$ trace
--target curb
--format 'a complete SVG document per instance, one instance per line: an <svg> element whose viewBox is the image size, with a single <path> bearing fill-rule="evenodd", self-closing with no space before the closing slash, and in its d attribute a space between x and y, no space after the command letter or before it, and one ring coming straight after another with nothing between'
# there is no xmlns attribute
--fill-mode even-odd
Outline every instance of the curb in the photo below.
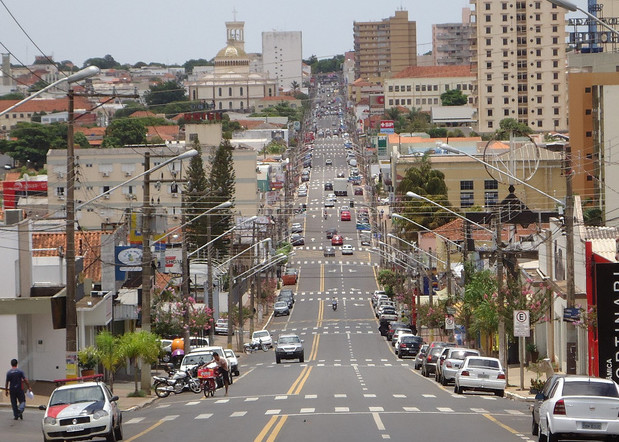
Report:
<svg viewBox="0 0 619 442"><path fill-rule="evenodd" d="M152 397L147 400L143 403L136 405L126 409L123 409L120 411L125 412L131 412L139 410L155 402L158 398L159 397Z"/></svg>
<svg viewBox="0 0 619 442"><path fill-rule="evenodd" d="M505 390L505 396L513 400L515 400L523 402L531 402L531 403L535 401L534 397L530 396L523 396L517 393L512 392L508 390Z"/></svg>

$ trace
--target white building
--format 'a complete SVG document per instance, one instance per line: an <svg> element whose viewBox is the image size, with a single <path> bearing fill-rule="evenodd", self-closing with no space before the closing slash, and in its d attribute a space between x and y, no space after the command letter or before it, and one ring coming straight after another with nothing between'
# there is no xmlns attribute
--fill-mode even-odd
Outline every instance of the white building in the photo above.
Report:
<svg viewBox="0 0 619 442"><path fill-rule="evenodd" d="M272 77L277 78L279 90L288 90L292 89L292 83L296 82L300 88L303 83L302 60L302 31L289 31L285 32L262 32L263 69Z"/></svg>

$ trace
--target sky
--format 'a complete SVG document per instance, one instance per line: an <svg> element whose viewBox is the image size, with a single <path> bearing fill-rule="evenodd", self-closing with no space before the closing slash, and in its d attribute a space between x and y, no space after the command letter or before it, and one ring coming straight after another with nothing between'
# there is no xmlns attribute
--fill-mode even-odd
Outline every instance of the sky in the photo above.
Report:
<svg viewBox="0 0 619 442"><path fill-rule="evenodd" d="M110 54L120 63L155 62L169 64L181 64L190 59L211 59L226 44L225 21L233 21L235 9L237 20L245 22L245 46L247 52L261 52L261 33L267 31L301 31L303 36L303 59L315 54L319 58L329 58L353 49L353 21L379 21L394 15L397 9L408 9L409 19L417 22L417 53L422 54L431 50L431 24L461 22L462 8L471 6L469 0L437 0L429 4L421 0L314 0L310 1L286 0L234 0L230 1L192 0L175 1L151 0L107 0L103 1L81 0L0 0L0 53L13 53L11 60L13 64L32 64L36 55L51 55L55 61L70 60L81 68L85 60ZM578 5L586 9L586 0L573 0Z"/></svg>

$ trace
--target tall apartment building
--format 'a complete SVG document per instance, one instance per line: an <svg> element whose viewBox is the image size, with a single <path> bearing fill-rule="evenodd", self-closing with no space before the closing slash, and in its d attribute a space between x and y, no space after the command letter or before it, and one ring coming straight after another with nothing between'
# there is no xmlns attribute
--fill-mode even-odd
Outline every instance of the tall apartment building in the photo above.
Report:
<svg viewBox="0 0 619 442"><path fill-rule="evenodd" d="M471 47L472 28L470 22L470 8L463 8L462 17L462 23L432 24L432 51L433 65L437 66L442 65L470 65L472 56Z"/></svg>
<svg viewBox="0 0 619 442"><path fill-rule="evenodd" d="M301 88L303 78L302 71L302 31L290 31L286 32L262 32L262 60L264 72L268 72L271 78L276 78L280 89L288 90L292 88L291 84L294 82Z"/></svg>
<svg viewBox="0 0 619 442"><path fill-rule="evenodd" d="M471 23L474 29L471 49L473 53L472 68L477 78L477 104L479 112L479 133L495 132L503 118L513 118L528 125L535 131L567 131L567 96L565 38L565 9L559 8L545 0L523 1L487 0L469 0L476 7L472 12Z"/></svg>
<svg viewBox="0 0 619 442"><path fill-rule="evenodd" d="M386 76L390 72L398 72L409 66L417 66L416 22L408 20L408 11L400 10L395 12L395 16L376 22L354 22L353 27L355 58L355 72L356 78L373 79Z"/></svg>

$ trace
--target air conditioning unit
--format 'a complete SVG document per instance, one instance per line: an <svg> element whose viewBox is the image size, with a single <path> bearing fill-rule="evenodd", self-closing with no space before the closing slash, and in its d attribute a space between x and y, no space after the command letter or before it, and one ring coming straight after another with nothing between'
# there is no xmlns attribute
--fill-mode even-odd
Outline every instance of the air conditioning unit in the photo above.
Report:
<svg viewBox="0 0 619 442"><path fill-rule="evenodd" d="M65 196L63 195L58 195L58 199L60 200L64 200L65 198Z"/></svg>
<svg viewBox="0 0 619 442"><path fill-rule="evenodd" d="M102 198L106 199L110 199L110 196L111 195L107 194Z"/></svg>
<svg viewBox="0 0 619 442"><path fill-rule="evenodd" d="M132 174L132 172L126 171L125 174L126 177L130 177Z"/></svg>
<svg viewBox="0 0 619 442"><path fill-rule="evenodd" d="M126 199L130 200L133 199L134 195L130 193L129 193L125 195Z"/></svg>
<svg viewBox="0 0 619 442"><path fill-rule="evenodd" d="M59 179L64 177L64 173L62 172L58 172L57 174L57 178L59 178Z"/></svg>
<svg viewBox="0 0 619 442"><path fill-rule="evenodd" d="M101 174L105 177L109 177L110 176L110 172L104 172Z"/></svg>
<svg viewBox="0 0 619 442"><path fill-rule="evenodd" d="M172 198L178 198L179 194L177 193L172 193L171 196L172 194Z"/></svg>

